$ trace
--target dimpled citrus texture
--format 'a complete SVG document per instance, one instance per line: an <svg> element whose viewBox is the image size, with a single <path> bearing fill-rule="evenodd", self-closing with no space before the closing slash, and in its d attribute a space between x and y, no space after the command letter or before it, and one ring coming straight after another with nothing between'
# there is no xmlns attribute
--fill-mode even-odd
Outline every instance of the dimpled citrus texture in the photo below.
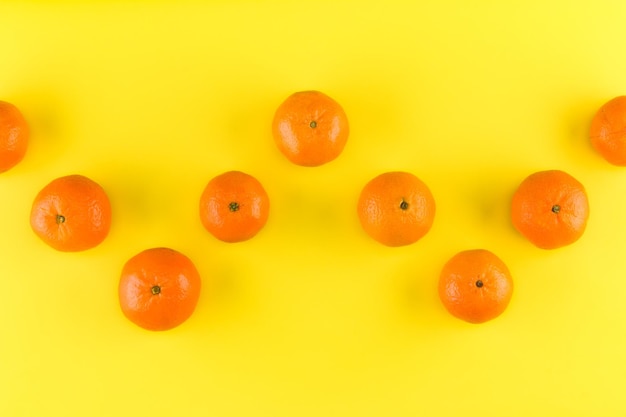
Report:
<svg viewBox="0 0 626 417"><path fill-rule="evenodd" d="M103 188L91 179L81 175L69 175L54 180L44 187L36 196L33 203L30 216L30 221L33 231L47 244L57 250L70 252L90 249L100 244L108 235L111 224L111 207L109 199Z"/></svg>
<svg viewBox="0 0 626 417"><path fill-rule="evenodd" d="M0 172L6 171L18 164L24 157L27 149L30 135L29 126L19 110L12 104L4 101L0 101Z"/></svg>
<svg viewBox="0 0 626 417"><path fill-rule="evenodd" d="M121 273L118 290L120 305L123 313L130 321L147 330L158 331L168 330L178 326L184 322L193 314L200 296L201 284L201 279L198 271L190 259L181 253L169 248L152 248L139 253L126 262Z"/></svg>
<svg viewBox="0 0 626 417"><path fill-rule="evenodd" d="M357 211L362 228L372 238L385 245L394 247L412 244L424 236L431 229L434 219L436 208L434 198L427 185L411 173L397 171L384 173L371 180L363 187L358 200Z"/></svg>
<svg viewBox="0 0 626 417"><path fill-rule="evenodd" d="M474 249L460 252L451 258L444 266L440 275L438 289L440 300L448 311L454 316L470 323L482 323L494 319L503 313L509 304L513 290L513 281L509 270L502 260L491 252L483 249Z"/></svg>
<svg viewBox="0 0 626 417"><path fill-rule="evenodd" d="M201 196L199 209L200 217L203 225L213 236L222 241L231 243L244 241L253 238L265 225L269 216L269 198L261 183L251 175L238 171L230 171L215 177L208 182Z"/></svg>
<svg viewBox="0 0 626 417"><path fill-rule="evenodd" d="M570 175L560 170L549 170L534 173L523 180L514 194L511 207L511 217L514 227L531 242L538 247L544 249L554 249L572 244L582 236L585 230L589 215L589 204L585 189L581 183Z"/></svg>
<svg viewBox="0 0 626 417"><path fill-rule="evenodd" d="M590 132L590 137L592 145L598 153L604 157L609 163L619 166L626 166L626 96L618 96L601 106L593 118L591 123Z"/></svg>
<svg viewBox="0 0 626 417"><path fill-rule="evenodd" d="M334 100L328 96L318 91L303 91L292 94L279 106L275 113L272 125L273 136L277 147L291 162L298 165L312 167L327 163L337 158L345 147L349 134L349 126L347 117L342 107Z"/></svg>

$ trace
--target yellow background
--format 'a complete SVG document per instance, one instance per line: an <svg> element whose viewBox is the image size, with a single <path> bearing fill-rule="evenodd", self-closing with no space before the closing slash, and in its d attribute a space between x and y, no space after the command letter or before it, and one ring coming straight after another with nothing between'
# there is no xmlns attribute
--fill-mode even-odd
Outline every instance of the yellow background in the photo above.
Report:
<svg viewBox="0 0 626 417"><path fill-rule="evenodd" d="M586 138L590 119L602 103L626 92L625 1L514 1L366 2L362 1L46 2L5 0L0 5L0 99L17 104L33 127L32 142L23 163L0 176L0 416L376 416L626 416L626 257L624 253L626 170L610 166L593 151ZM196 313L180 327L160 334L142 330L124 318L117 303L117 283L123 263L142 249L168 245L192 258L204 280ZM110 235L102 245L82 253L59 253L43 244L30 229L28 217L34 195L51 179L76 172L100 182L111 198L114 218ZM592 211L585 236L574 245L549 252L535 248L514 230L509 219L510 196L523 178L535 171L555 168L567 171L586 185ZM360 188L375 175L390 170L409 170L430 185L439 209L431 233L412 246L389 249L368 238L360 228L355 209ZM293 91L319 89L343 104L351 124L351 135L343 154L332 163L312 169L292 165L276 150L269 131L274 109ZM510 266L516 287L511 304L500 318L473 326L449 316L436 295L437 276L445 261L461 249L491 249ZM271 199L270 218L264 230L251 241L233 245L219 242L202 228L197 212L199 196L210 178L231 168L250 173L263 183Z"/></svg>

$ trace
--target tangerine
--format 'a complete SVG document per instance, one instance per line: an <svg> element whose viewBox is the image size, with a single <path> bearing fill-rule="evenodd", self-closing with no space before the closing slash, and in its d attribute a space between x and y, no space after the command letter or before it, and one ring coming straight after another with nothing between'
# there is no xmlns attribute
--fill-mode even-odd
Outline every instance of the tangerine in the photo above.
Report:
<svg viewBox="0 0 626 417"><path fill-rule="evenodd" d="M215 177L208 182L200 198L200 218L204 227L214 236L220 240L231 243L244 241L253 238L265 225L269 215L269 198L261 183L251 175L238 171L229 171Z"/></svg>
<svg viewBox="0 0 626 417"><path fill-rule="evenodd" d="M544 249L554 249L571 244L578 240L584 233L589 215L589 204L585 188L580 182L567 173L559 170L548 170L534 173L524 179L513 195L511 210L511 216L514 227L531 242L538 247Z"/></svg>
<svg viewBox="0 0 626 417"><path fill-rule="evenodd" d="M29 127L22 114L17 107L10 103L4 101L0 101L0 172L6 171L18 164L24 158L28 145L30 132Z"/></svg>
<svg viewBox="0 0 626 417"><path fill-rule="evenodd" d="M433 223L436 209L434 198L427 185L414 175L408 172L396 171L381 174L368 182L361 191L357 207L358 216L362 227L367 234L382 244L394 247L412 244L424 236L430 229Z"/></svg>
<svg viewBox="0 0 626 417"><path fill-rule="evenodd" d="M123 313L130 321L147 330L160 331L171 329L183 323L191 316L195 309L199 298L201 286L201 279L198 271L192 261L181 253L172 249L162 247L147 249L134 256L126 262L122 270L118 290L120 305Z"/></svg>
<svg viewBox="0 0 626 417"><path fill-rule="evenodd" d="M626 166L626 96L619 96L612 99L601 106L593 118L591 123L590 132L590 137L592 145L601 156L611 164L619 166Z"/></svg>
<svg viewBox="0 0 626 417"><path fill-rule="evenodd" d="M333 99L320 91L301 91L291 95L279 106L275 113L272 126L273 136L278 149L294 164L310 167L318 166L329 162L337 158L345 147L349 134L349 126L347 117L342 107Z"/></svg>
<svg viewBox="0 0 626 417"><path fill-rule="evenodd" d="M105 239L109 232L111 223L111 208L109 199L103 188L91 179L81 175L70 175L55 179L44 187L36 196L33 203L30 216L30 223L33 230L44 242L55 249L68 252L85 250L97 246Z"/></svg>
<svg viewBox="0 0 626 417"><path fill-rule="evenodd" d="M509 304L513 290L513 281L509 270L502 260L490 251L482 249L461 251L447 261L442 270L439 278L438 291L440 299L444 306L453 316L471 323L482 323L494 319L503 313Z"/></svg>

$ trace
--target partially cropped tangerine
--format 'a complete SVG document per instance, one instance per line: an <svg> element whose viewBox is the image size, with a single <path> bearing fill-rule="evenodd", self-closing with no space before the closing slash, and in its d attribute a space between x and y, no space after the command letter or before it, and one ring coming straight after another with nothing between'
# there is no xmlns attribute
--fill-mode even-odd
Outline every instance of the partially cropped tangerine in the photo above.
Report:
<svg viewBox="0 0 626 417"><path fill-rule="evenodd" d="M542 249L554 249L569 245L581 238L585 231L589 215L589 203L585 188L579 181L566 172L559 170L548 170L534 173L525 178L515 192L513 196L511 207L511 217L514 227L533 244Z"/></svg>
<svg viewBox="0 0 626 417"><path fill-rule="evenodd" d="M201 195L199 209L200 218L203 225L213 236L222 241L232 243L249 240L262 230L268 220L270 203L268 195L262 185L255 177L240 171L229 171L215 177L209 181Z"/></svg>
<svg viewBox="0 0 626 417"><path fill-rule="evenodd" d="M70 175L55 179L44 187L36 196L33 203L30 216L30 224L37 236L54 249L67 252L81 251L92 248L100 244L108 235L111 225L111 207L109 199L103 188L97 183L82 175Z"/></svg>
<svg viewBox="0 0 626 417"><path fill-rule="evenodd" d="M349 126L347 117L341 105L330 97L320 91L301 91L291 95L278 107L273 118L272 129L274 140L279 150L292 162L297 165L311 167L323 165L337 158L342 152L346 144L349 134Z"/></svg>
<svg viewBox="0 0 626 417"><path fill-rule="evenodd" d="M493 319L501 315L506 309L511 299L513 291L513 281L510 271L503 261L490 251L481 249L461 251L446 262L440 274L438 286L438 291L441 302L451 315L470 323L482 323Z"/></svg>
<svg viewBox="0 0 626 417"><path fill-rule="evenodd" d="M626 96L618 96L608 101L599 108L592 120L590 130L590 137L592 145L599 154L611 164L619 166L626 166Z"/></svg>
<svg viewBox="0 0 626 417"><path fill-rule="evenodd" d="M118 288L119 301L123 314L132 322L145 329L155 331L162 331L171 329L180 325L188 319L194 312L200 296L201 284L200 274L191 260L181 253L172 249L162 247L149 249L141 252L127 261L123 267Z"/></svg>
<svg viewBox="0 0 626 417"><path fill-rule="evenodd" d="M4 101L0 101L0 172L6 171L18 164L24 157L28 147L30 132L28 124L17 107L10 103Z"/></svg>
<svg viewBox="0 0 626 417"><path fill-rule="evenodd" d="M428 186L416 176L407 172L397 171L384 173L369 181L363 188L360 194L357 206L357 211L362 228L372 238L385 245L393 247L408 245L417 241L427 234L433 225L436 209L435 200Z"/></svg>

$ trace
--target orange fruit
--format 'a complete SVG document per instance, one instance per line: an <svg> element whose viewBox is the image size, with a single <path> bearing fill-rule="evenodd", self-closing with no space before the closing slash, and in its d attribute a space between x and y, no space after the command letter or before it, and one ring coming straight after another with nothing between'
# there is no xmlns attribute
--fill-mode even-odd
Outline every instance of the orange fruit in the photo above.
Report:
<svg viewBox="0 0 626 417"><path fill-rule="evenodd" d="M0 101L0 172L7 171L21 161L25 155L28 146L29 136L29 127L21 113L13 104L4 101Z"/></svg>
<svg viewBox="0 0 626 417"><path fill-rule="evenodd" d="M127 261L122 270L118 289L120 306L125 316L131 321L144 329L156 331L168 330L181 324L191 316L195 309L199 298L201 286L201 278L195 266L189 258L177 251L167 248L152 248L139 253Z"/></svg>
<svg viewBox="0 0 626 417"><path fill-rule="evenodd" d="M447 261L442 270L439 278L438 289L440 300L448 311L454 316L471 323L480 323L488 321L497 317L504 312L510 301L513 290L513 281L509 270L502 260L490 251L482 249L461 251Z"/></svg>
<svg viewBox="0 0 626 417"><path fill-rule="evenodd" d="M292 94L279 106L275 113L272 126L273 136L278 149L294 164L311 167L321 165L336 159L345 147L349 134L349 126L346 114L341 106L330 97L318 91L303 91Z"/></svg>
<svg viewBox="0 0 626 417"><path fill-rule="evenodd" d="M269 198L261 183L251 175L238 171L229 171L215 177L208 182L200 198L200 218L204 227L216 238L225 242L239 242L247 240L256 235L266 224L269 214Z"/></svg>
<svg viewBox="0 0 626 417"><path fill-rule="evenodd" d="M619 166L626 166L626 96L619 96L612 99L600 107L592 120L590 130L590 137L592 145L599 154L612 164Z"/></svg>
<svg viewBox="0 0 626 417"><path fill-rule="evenodd" d="M111 208L109 198L101 186L92 180L82 175L70 175L55 179L43 188L36 196L33 203L30 216L31 227L38 236L47 244L60 251L80 251L92 248L101 243L109 233L111 222Z"/></svg>
<svg viewBox="0 0 626 417"><path fill-rule="evenodd" d="M560 170L548 170L534 173L524 179L513 195L511 210L511 216L514 227L531 242L539 248L548 249L554 249L574 243L584 234L589 214L589 206L586 191L582 184L572 176Z"/></svg>
<svg viewBox="0 0 626 417"><path fill-rule="evenodd" d="M433 223L435 214L435 201L427 185L414 175L406 172L387 172L376 177L367 183L362 190L358 201L357 210L361 226L367 234L382 244L393 247L412 244L424 236L430 229Z"/></svg>

